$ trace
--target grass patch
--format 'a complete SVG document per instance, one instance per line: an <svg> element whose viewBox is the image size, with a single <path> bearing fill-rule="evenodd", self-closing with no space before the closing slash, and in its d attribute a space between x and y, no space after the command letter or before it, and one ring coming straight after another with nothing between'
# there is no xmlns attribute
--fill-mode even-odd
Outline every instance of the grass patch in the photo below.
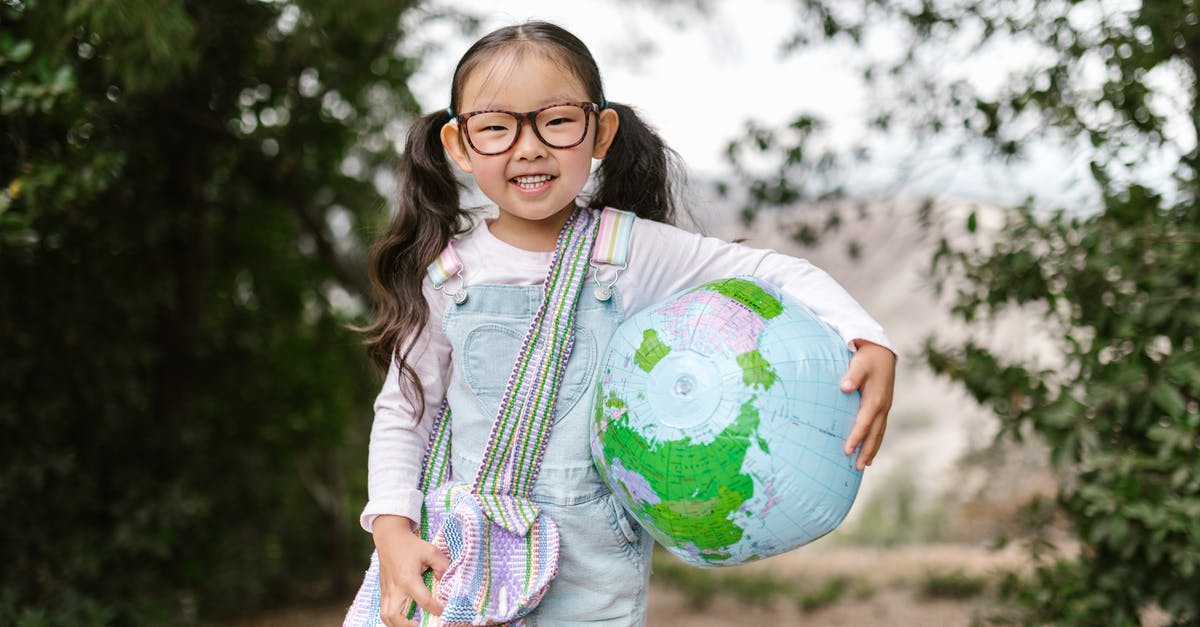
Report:
<svg viewBox="0 0 1200 627"><path fill-rule="evenodd" d="M974 598L984 593L987 588L988 583L985 578L968 575L961 571L955 571L942 573L928 572L919 583L918 590L921 597L928 599L953 600L962 600Z"/></svg>
<svg viewBox="0 0 1200 627"><path fill-rule="evenodd" d="M698 568L655 554L653 566L653 581L673 588L683 593L689 605L695 609L704 609L719 596L728 596L744 604L768 607L780 596L788 596L793 592L794 583L790 580L766 573L723 572Z"/></svg>
<svg viewBox="0 0 1200 627"><path fill-rule="evenodd" d="M801 595L798 601L799 608L807 614L829 606L835 603L843 597L849 588L850 580L844 577L836 577L829 580L811 592Z"/></svg>
<svg viewBox="0 0 1200 627"><path fill-rule="evenodd" d="M656 546L653 561L652 583L675 589L682 594L690 607L696 610L703 610L719 597L727 597L743 605L769 608L780 601L795 603L805 612L812 612L836 603L851 591L860 599L868 598L873 592L869 586L846 577L837 577L812 583L767 572L749 572L737 570L718 570L697 568L681 562Z"/></svg>

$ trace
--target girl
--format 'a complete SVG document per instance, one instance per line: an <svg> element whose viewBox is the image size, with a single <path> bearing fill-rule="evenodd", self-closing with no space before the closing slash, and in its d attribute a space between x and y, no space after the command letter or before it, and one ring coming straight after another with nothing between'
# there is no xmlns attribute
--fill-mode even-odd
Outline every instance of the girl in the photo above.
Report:
<svg viewBox="0 0 1200 627"><path fill-rule="evenodd" d="M449 109L419 118L410 131L402 165L399 206L391 226L372 252L372 277L381 306L367 341L371 357L388 374L376 402L369 458L369 498L360 523L373 534L379 557L382 620L391 627L407 623L404 610L410 601L437 615L442 609L423 585L421 573L430 568L440 577L448 559L414 532L424 495L416 488L431 424L444 396L453 408L451 462L454 479L473 478L523 335L541 300L541 289L559 232L579 206L617 208L636 214L627 262L603 300L584 288L577 307L574 345L558 395L556 419L532 495L542 512L557 524L561 538L558 574L527 624L560 625L581 623L644 624L652 540L617 504L592 464L588 444L588 421L598 359L616 325L631 314L675 292L720 277L749 273L781 287L835 327L855 353L842 384L843 391L861 390L862 406L844 450L848 456L860 445L858 468L869 466L879 447L891 402L896 359L881 329L831 277L802 260L695 235L670 226L675 214L670 169L673 154L630 107L606 101L597 65L583 43L557 25L532 22L491 32L466 51L453 76ZM458 182L446 155L498 206L498 216L469 229L471 214L460 206ZM463 269L447 283L434 288L425 271L451 241ZM591 196L581 198L594 159L601 160Z"/></svg>

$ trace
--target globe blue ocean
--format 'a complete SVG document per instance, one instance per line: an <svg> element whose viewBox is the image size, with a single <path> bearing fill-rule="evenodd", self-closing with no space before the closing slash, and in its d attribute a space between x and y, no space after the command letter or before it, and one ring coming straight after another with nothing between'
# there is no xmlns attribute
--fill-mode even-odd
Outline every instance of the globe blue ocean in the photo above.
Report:
<svg viewBox="0 0 1200 627"><path fill-rule="evenodd" d="M620 325L601 362L591 442L594 461L620 502L667 550L687 562L702 567L740 564L792 550L823 536L840 524L853 504L863 475L854 466L856 457L841 452L859 405L859 393L842 393L838 386L852 355L838 334L808 309L773 286L748 276L714 281L676 295L634 315Z"/></svg>

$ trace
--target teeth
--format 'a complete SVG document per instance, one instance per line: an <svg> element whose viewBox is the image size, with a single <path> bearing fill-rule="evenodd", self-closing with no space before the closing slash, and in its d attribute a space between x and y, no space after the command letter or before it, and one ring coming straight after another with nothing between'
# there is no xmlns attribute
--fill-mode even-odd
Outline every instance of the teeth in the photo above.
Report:
<svg viewBox="0 0 1200 627"><path fill-rule="evenodd" d="M552 179L553 177L549 175L541 174L543 175L520 176L513 179L520 187L527 188L533 188Z"/></svg>

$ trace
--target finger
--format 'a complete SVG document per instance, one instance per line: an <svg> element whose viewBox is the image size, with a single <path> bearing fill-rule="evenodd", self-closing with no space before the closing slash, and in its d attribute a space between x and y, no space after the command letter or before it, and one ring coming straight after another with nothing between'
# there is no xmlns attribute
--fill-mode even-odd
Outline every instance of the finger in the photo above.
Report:
<svg viewBox="0 0 1200 627"><path fill-rule="evenodd" d="M433 596L430 590L425 587L422 580L419 585L411 591L411 599L426 612L435 616L439 616L444 609L444 605Z"/></svg>
<svg viewBox="0 0 1200 627"><path fill-rule="evenodd" d="M386 627L417 627L419 623L415 620L407 618L407 612L398 615L390 614L384 615L381 611L381 623Z"/></svg>
<svg viewBox="0 0 1200 627"><path fill-rule="evenodd" d="M878 401L871 395L864 392L860 401L859 409L856 415L854 424L842 450L847 455L852 455L855 450L871 431L872 426L876 421L876 417L879 413L880 406Z"/></svg>
<svg viewBox="0 0 1200 627"><path fill-rule="evenodd" d="M440 579L445 572L449 565L449 558L441 552L434 549L431 553L426 562L433 573L435 579Z"/></svg>
<svg viewBox="0 0 1200 627"><path fill-rule="evenodd" d="M848 456L853 454L855 450L862 442L869 431L871 420L874 414L866 414L860 409L859 414L855 417L855 422L844 444L843 453Z"/></svg>
<svg viewBox="0 0 1200 627"><path fill-rule="evenodd" d="M865 399L860 399L860 406L855 418L855 422L847 439L844 446L844 454L851 455L868 431L869 423L869 415L866 409ZM859 352L852 357L846 372L841 379L840 388L845 394L860 388L865 374L865 368L859 365Z"/></svg>
<svg viewBox="0 0 1200 627"><path fill-rule="evenodd" d="M415 620L407 619L407 612L398 616L388 614L386 617L381 611L381 623L386 627L417 627L419 623Z"/></svg>
<svg viewBox="0 0 1200 627"><path fill-rule="evenodd" d="M399 608L399 615L403 617L406 622L415 625L416 621L410 618L413 614L415 606L411 598L404 598Z"/></svg>
<svg viewBox="0 0 1200 627"><path fill-rule="evenodd" d="M408 619L411 600L404 597L398 598L394 595L391 596L381 599L381 605L380 618L382 623L386 627L417 626L416 621Z"/></svg>
<svg viewBox="0 0 1200 627"><path fill-rule="evenodd" d="M864 441L858 457L857 468L861 471L872 464L875 457L880 449L886 428L887 418L887 411L882 411L877 414Z"/></svg>

